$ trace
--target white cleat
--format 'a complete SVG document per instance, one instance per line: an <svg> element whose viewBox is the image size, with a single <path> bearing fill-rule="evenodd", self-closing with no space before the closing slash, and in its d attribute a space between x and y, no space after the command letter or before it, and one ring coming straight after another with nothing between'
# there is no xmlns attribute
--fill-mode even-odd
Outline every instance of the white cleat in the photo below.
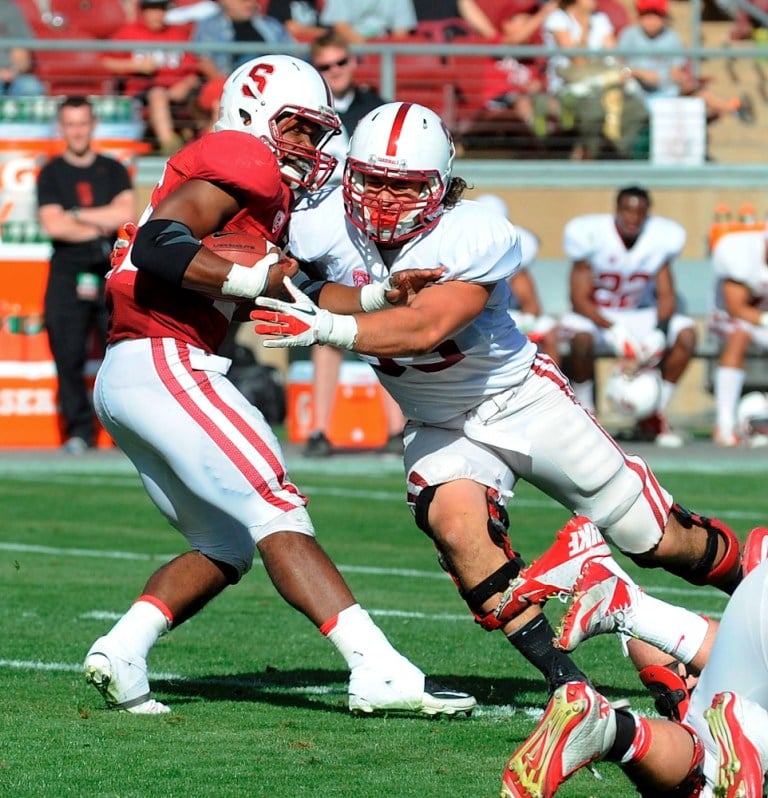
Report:
<svg viewBox="0 0 768 798"><path fill-rule="evenodd" d="M349 686L349 709L354 714L366 714L409 713L425 715L431 717L452 717L458 715L470 716L477 703L474 697L466 693L446 689L435 684L416 669L412 673L388 676L367 667L360 666L351 671Z"/></svg>
<svg viewBox="0 0 768 798"><path fill-rule="evenodd" d="M717 771L713 794L719 798L763 798L764 773L768 768L768 713L759 705L732 692L722 692L714 696L711 706L704 714L717 748Z"/></svg>
<svg viewBox="0 0 768 798"><path fill-rule="evenodd" d="M577 770L603 757L613 744L616 734L615 715L608 701L588 684L580 682L568 682L554 691L541 719L531 734L511 756L505 768L502 781L501 798L551 798L562 784Z"/></svg>
<svg viewBox="0 0 768 798"><path fill-rule="evenodd" d="M152 698L148 681L146 662L142 659L133 658L120 651L105 637L101 637L93 644L86 657L84 665L86 681L97 689L110 709L126 711L130 713L151 715L170 713L170 708Z"/></svg>

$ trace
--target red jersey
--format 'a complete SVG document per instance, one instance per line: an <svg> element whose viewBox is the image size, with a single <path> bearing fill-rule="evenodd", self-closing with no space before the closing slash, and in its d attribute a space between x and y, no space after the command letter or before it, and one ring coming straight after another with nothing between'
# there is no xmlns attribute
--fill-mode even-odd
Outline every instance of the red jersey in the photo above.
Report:
<svg viewBox="0 0 768 798"><path fill-rule="evenodd" d="M142 216L144 222L160 202L182 183L192 179L206 180L238 198L241 210L226 223L222 230L258 234L278 244L287 227L292 199L292 192L282 181L277 160L267 145L252 135L234 131L221 131L209 134L187 145L167 161L162 177L153 190L149 205ZM146 272L140 271L131 263L130 252L119 267L108 274L105 297L110 313L108 343L144 337L173 337L215 354L224 338L236 304L210 299L199 293L162 280Z"/></svg>
<svg viewBox="0 0 768 798"><path fill-rule="evenodd" d="M122 93L129 95L135 95L148 90L154 86L170 87L186 76L197 73L198 66L197 57L189 52L163 50L162 45L171 42L187 42L191 39L186 26L168 26L162 31L149 30L140 19L121 28L112 35L111 39L118 41L137 41L137 49L130 53L122 52L112 54L112 57L128 60L137 55L149 56L154 59L156 70L152 75L127 75ZM153 47L153 43L158 43L159 47Z"/></svg>

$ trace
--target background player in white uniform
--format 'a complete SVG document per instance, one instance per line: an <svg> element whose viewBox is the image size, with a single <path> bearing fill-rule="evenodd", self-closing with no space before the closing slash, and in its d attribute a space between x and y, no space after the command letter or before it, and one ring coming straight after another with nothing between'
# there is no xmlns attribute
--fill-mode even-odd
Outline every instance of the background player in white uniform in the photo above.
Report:
<svg viewBox="0 0 768 798"><path fill-rule="evenodd" d="M438 714L473 709L473 697L428 688L423 673L395 650L355 600L339 572L316 541L305 498L289 478L279 443L260 412L225 377L230 362L215 354L239 302L280 287L283 274L295 270L297 263L270 253L251 269L229 262L202 246L200 239L217 230L238 230L281 240L297 192L318 187L336 163L316 148L339 127L327 86L311 65L290 56L263 56L240 66L225 83L217 131L186 146L168 161L127 255L109 274L106 293L111 315L108 353L98 375L95 394L98 417L136 467L152 500L187 540L191 548L152 574L140 597L109 633L95 641L85 660L86 676L111 706L147 715L169 711L149 695L146 656L160 635L183 622L250 569L257 549L269 576L284 599L307 616L336 646L350 667L349 704L351 710L393 709Z"/></svg>
<svg viewBox="0 0 768 798"><path fill-rule="evenodd" d="M738 539L719 522L695 516L675 503L641 459L624 453L574 397L566 379L547 356L539 354L508 316L509 278L520 265L518 232L506 219L460 197L467 183L452 175L454 149L450 134L434 112L413 103L390 103L364 116L352 137L342 188L319 193L296 209L290 226L290 249L299 259L324 264L329 278L347 285L362 285L362 313L336 302L333 282L314 290L315 297L338 312L321 309L292 285L295 304L262 298L256 304L272 309L254 312L258 333L285 336L265 344L296 346L327 342L358 352L373 364L383 384L399 402L407 418L404 455L408 495L418 525L434 541L475 618L487 630L502 628L516 647L542 671L552 686L569 678L576 668L551 649L552 630L537 606L521 612L513 586L521 565L506 536L506 504L519 477L533 484L575 513L592 518L614 544L645 567L663 566L693 582L717 584L728 589L738 578ZM437 283L418 292L406 308L366 302L367 291L413 265L438 265L446 270Z"/></svg>
<svg viewBox="0 0 768 798"><path fill-rule="evenodd" d="M521 260L520 267L509 279L511 293L509 311L518 328L528 336L537 346L538 350L548 355L559 365L557 320L550 315L543 313L541 301L531 272L539 252L539 238L533 232L522 227L516 226L520 239ZM484 194L476 197L475 201L500 214L505 218L509 218L508 206L500 196L492 194Z"/></svg>
<svg viewBox="0 0 768 798"><path fill-rule="evenodd" d="M718 240L712 255L716 282L715 309L710 320L710 327L724 340L715 377L716 425L714 441L721 446L735 446L740 442L736 425L737 407L745 381L744 362L747 350L751 344L768 351L768 229L764 231L747 231L728 233Z"/></svg>
<svg viewBox="0 0 768 798"><path fill-rule="evenodd" d="M762 798L764 774L768 767L768 572L765 547L768 529L759 526L748 535L742 557L745 577L729 601L710 651L691 652L699 678L690 698L666 694L666 706L682 710L673 720L648 719L626 709L616 710L588 684L572 683L555 692L535 730L510 758L503 775L502 796L509 798L552 797L562 782L576 770L594 760L605 759L619 763L643 796L688 798L720 796L727 798ZM565 614L559 640L569 650L595 634L616 631L658 643L663 638L671 645L665 650L672 653L691 632L691 613L642 594L610 556L587 560L573 588L574 601Z"/></svg>
<svg viewBox="0 0 768 798"><path fill-rule="evenodd" d="M662 383L659 404L655 412L639 425L647 435L661 445L680 446L683 439L667 427L664 411L695 350L695 325L693 319L676 313L676 299L671 263L680 253L686 241L686 231L674 221L649 214L651 202L648 192L641 187L631 186L618 191L615 214L592 214L575 217L565 227L563 241L564 252L572 262L570 286L573 312L564 314L560 322L563 335L570 339L569 373L577 399L588 409L594 409L594 352L625 358L637 367L660 360Z"/></svg>

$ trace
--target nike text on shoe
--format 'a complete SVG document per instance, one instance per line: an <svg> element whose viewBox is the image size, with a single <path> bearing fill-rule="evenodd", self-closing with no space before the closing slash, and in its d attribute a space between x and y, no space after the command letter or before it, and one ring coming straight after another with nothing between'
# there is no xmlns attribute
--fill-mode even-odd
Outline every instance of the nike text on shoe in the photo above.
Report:
<svg viewBox="0 0 768 798"><path fill-rule="evenodd" d="M574 516L568 524L557 532L555 541L550 548L528 566L522 570L511 586L515 601L520 604L520 611L531 604L541 603L548 598L560 594L570 594L579 575L586 562L596 557L610 556L610 549L596 525L584 516Z"/></svg>
<svg viewBox="0 0 768 798"><path fill-rule="evenodd" d="M719 798L763 798L764 773L768 767L768 713L760 706L731 692L722 692L715 695L710 708L705 711L705 717L717 749L718 762L713 794Z"/></svg>
<svg viewBox="0 0 768 798"><path fill-rule="evenodd" d="M464 715L470 716L477 703L474 697L466 693L451 690L441 687L422 675L408 674L397 675L392 678L384 678L380 673L364 667L353 668L350 676L349 691L349 710L355 714L369 714L408 713L424 715L431 717Z"/></svg>
<svg viewBox="0 0 768 798"><path fill-rule="evenodd" d="M629 633L634 605L641 589L612 571L609 566L615 562L611 556L597 560L588 561L574 587L574 598L571 605L563 616L556 632L556 645L566 651L571 652L583 641L599 634L618 632Z"/></svg>
<svg viewBox="0 0 768 798"><path fill-rule="evenodd" d="M768 527L756 527L749 532L744 543L741 554L741 561L743 576L746 577L755 567L768 558Z"/></svg>
<svg viewBox="0 0 768 798"><path fill-rule="evenodd" d="M95 642L86 656L84 667L86 681L91 684L100 692L109 708L136 714L162 714L170 712L170 708L151 697L145 660L133 658L122 653L103 636Z"/></svg>
<svg viewBox="0 0 768 798"><path fill-rule="evenodd" d="M506 765L502 781L501 798L551 798L557 790L575 771L604 756L614 742L616 731L615 715L606 699L585 682L568 682L555 690L541 719L532 733L513 754Z"/></svg>

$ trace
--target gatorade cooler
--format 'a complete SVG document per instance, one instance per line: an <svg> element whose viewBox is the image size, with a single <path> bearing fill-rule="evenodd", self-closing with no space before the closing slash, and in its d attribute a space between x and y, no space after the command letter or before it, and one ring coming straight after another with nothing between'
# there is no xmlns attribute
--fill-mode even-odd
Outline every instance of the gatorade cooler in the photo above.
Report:
<svg viewBox="0 0 768 798"><path fill-rule="evenodd" d="M386 444L388 436L386 414L384 404L384 393L372 368L366 362L346 362L342 363L330 420L326 433L333 446L341 448L379 448ZM289 442L298 443L305 442L313 426L312 380L313 374L313 364L309 361L295 361L289 368L287 383L287 433Z"/></svg>

